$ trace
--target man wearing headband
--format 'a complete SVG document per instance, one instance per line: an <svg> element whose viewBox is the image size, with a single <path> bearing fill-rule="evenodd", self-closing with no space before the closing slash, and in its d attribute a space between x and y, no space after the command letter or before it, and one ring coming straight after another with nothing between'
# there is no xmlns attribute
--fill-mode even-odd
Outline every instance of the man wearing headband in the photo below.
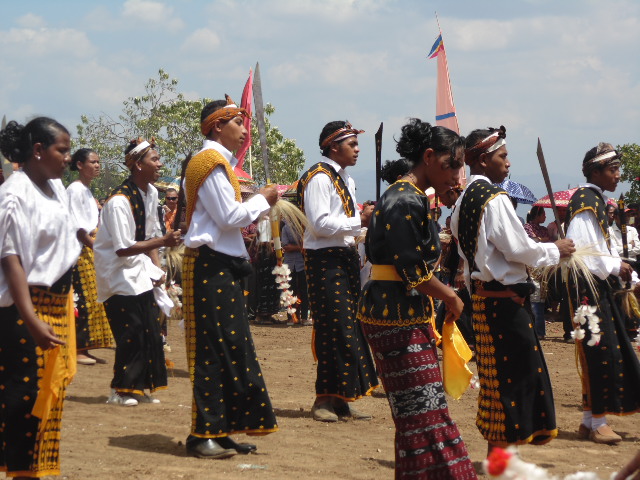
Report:
<svg viewBox="0 0 640 480"><path fill-rule="evenodd" d="M242 145L247 132L242 119L248 114L227 96L226 100L213 101L204 107L201 116L201 131L205 137L203 149L190 160L185 172L184 187L186 202L186 249L183 262L183 295L188 364L193 390L191 431L186 443L187 453L200 458L226 458L237 453L246 454L256 450L256 446L248 443L237 444L229 435L236 433L263 435L277 431L278 427L252 340L242 285L244 277L252 272L241 231L277 202L277 191L274 185L261 188L257 194L242 203L239 181L233 171L238 161L233 153Z"/></svg>
<svg viewBox="0 0 640 480"><path fill-rule="evenodd" d="M607 224L605 191L614 191L620 179L620 155L610 143L600 143L585 154L582 169L587 181L573 195L570 201L567 214L567 238L572 238L578 247L596 249L596 254L581 256L593 279L590 286L582 274L577 286L571 281L567 287L570 309L575 329L575 346L580 363L582 387L583 417L577 433L580 438L589 439L596 443L615 444L623 440L607 423L606 415L626 415L640 410L640 366L636 354L625 331L624 319L613 294L612 286L618 290L622 288L618 278L624 282L638 281L630 265L621 260L610 239ZM597 307L592 321L577 325L573 312L586 302L590 306Z"/></svg>
<svg viewBox="0 0 640 480"><path fill-rule="evenodd" d="M113 378L111 385L113 392L107 403L135 407L139 402L160 403L157 399L145 394L147 388L152 393L167 386L167 375L159 321L159 310L154 297L154 286L161 285L164 273L160 267L157 249L164 246L174 246L180 243L180 232L169 232L162 237L157 213L158 203L158 192L152 184L159 178L161 165L160 158L153 141L132 140L125 152L125 164L130 171L130 176L112 192L102 208L100 224L94 246L98 301L103 302L116 343L116 352Z"/></svg>
<svg viewBox="0 0 640 480"><path fill-rule="evenodd" d="M367 205L361 214L356 208L355 183L345 169L356 164L359 151L357 135L365 132L353 128L347 121L333 121L324 126L318 141L324 158L302 175L298 185L298 195L301 207L309 222L303 241L309 300L314 326L314 351L317 358L316 399L312 408L313 418L318 421L335 422L342 416L368 420L372 417L353 408L350 403L370 393L378 384L371 356L356 316L360 287L359 257L355 245L355 239L368 224L373 208Z"/></svg>
<svg viewBox="0 0 640 480"><path fill-rule="evenodd" d="M506 128L475 130L466 139L465 161L470 165L469 183L455 205L451 223L452 233L458 242L458 251L464 262L463 276L473 300L473 326L476 342L476 356L480 386L476 425L489 444L489 448L530 443L542 445L557 436L553 398L549 376L538 338L535 334L528 296L535 290L527 272L527 265L534 267L557 264L561 256L568 256L574 249L570 240L560 240L555 243L537 243L528 237L506 192L492 184L502 182L508 174L510 165L506 144Z"/></svg>

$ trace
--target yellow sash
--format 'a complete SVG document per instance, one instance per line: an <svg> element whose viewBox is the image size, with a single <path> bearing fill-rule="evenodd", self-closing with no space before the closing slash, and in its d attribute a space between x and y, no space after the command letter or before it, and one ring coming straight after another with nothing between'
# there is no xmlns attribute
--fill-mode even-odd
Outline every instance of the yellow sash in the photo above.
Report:
<svg viewBox="0 0 640 480"><path fill-rule="evenodd" d="M229 162L225 159L223 155L214 149L206 149L196 155L190 160L185 173L186 222L188 228L195 208L198 191L200 187L215 168L219 166L223 167L234 190L236 201L241 202L241 196L239 182Z"/></svg>

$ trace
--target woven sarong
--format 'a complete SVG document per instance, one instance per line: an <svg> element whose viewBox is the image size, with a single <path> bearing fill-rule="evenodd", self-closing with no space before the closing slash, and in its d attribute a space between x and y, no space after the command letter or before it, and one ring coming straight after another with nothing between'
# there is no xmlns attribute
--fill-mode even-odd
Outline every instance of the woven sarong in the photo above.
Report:
<svg viewBox="0 0 640 480"><path fill-rule="evenodd" d="M624 319L615 301L611 288L606 281L596 279L599 294L597 315L601 320L598 324L601 336L598 345L590 346L586 343L592 338L587 324L581 326L585 331L585 339L576 341L576 347L581 371L583 410L591 410L593 416L598 417L605 415L626 415L640 411L640 365L635 351L625 331ZM589 305L596 305L596 301L592 293L584 290L584 298L589 298Z"/></svg>
<svg viewBox="0 0 640 480"><path fill-rule="evenodd" d="M359 322L356 318L358 298L360 292L359 261L357 251L352 248L331 247L304 251L311 315L314 321L314 337L313 348L318 361L316 385L316 394L336 396L348 401L354 400L370 393L378 384L373 361Z"/></svg>
<svg viewBox="0 0 640 480"><path fill-rule="evenodd" d="M387 326L363 323L362 327L373 352L379 375L387 395L396 429L395 443L396 449L396 479L407 478L418 478L441 480L476 479L476 474L456 424L450 418L434 340L430 325Z"/></svg>
<svg viewBox="0 0 640 480"><path fill-rule="evenodd" d="M76 297L76 306L78 313L76 320L76 343L78 352L96 348L112 348L115 343L103 305L97 299L97 292L93 250L85 245L73 271L73 286Z"/></svg>
<svg viewBox="0 0 640 480"><path fill-rule="evenodd" d="M167 374L159 320L159 309L154 299L153 290L141 294L128 296L122 295L114 295L104 302L104 305L116 343L116 350L113 379L110 386L118 392L123 393L144 394L144 389L148 389L152 392L167 387Z"/></svg>
<svg viewBox="0 0 640 480"><path fill-rule="evenodd" d="M73 331L73 304L70 298L71 270L50 288L31 287L31 296L38 318L52 326L55 334L67 344L55 347L56 353L53 348L44 352L34 342L25 324L20 318L15 305L0 309L0 423L4 426L0 430L0 471L5 471L10 476L40 477L60 474L59 449L63 403L66 388L75 372L75 335ZM59 388L51 399L45 422L32 414L47 367L56 369L54 374L60 381ZM56 358L55 365L49 365L50 358Z"/></svg>
<svg viewBox="0 0 640 480"><path fill-rule="evenodd" d="M473 306L473 325L476 342L476 358L480 387L476 425L485 439L493 445L504 446L511 444L545 444L557 435L554 404L550 380L539 342L533 328L533 318L527 309L508 298L487 298L474 294L472 298Z"/></svg>
<svg viewBox="0 0 640 480"><path fill-rule="evenodd" d="M186 248L183 263L183 293L188 366L193 388L192 418L191 435L201 438L223 437L235 433L261 435L277 431L278 427L255 350L249 326L241 280L250 272L251 266L246 260L222 254L203 246L197 249Z"/></svg>

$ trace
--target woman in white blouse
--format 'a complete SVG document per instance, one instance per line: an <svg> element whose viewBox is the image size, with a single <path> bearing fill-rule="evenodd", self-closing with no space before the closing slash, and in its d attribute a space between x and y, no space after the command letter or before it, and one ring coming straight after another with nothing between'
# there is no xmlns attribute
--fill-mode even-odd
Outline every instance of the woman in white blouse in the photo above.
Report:
<svg viewBox="0 0 640 480"><path fill-rule="evenodd" d="M10 160L21 165L21 170L14 172L0 188L0 424L0 470L5 471L9 477L32 478L59 474L59 448L62 412L65 390L75 371L75 346L72 332L73 304L70 297L71 270L80 252L75 226L67 207L67 195L60 179L70 160L70 137L66 128L51 118L39 117L22 126L12 120L0 134L0 151Z"/></svg>
<svg viewBox="0 0 640 480"><path fill-rule="evenodd" d="M67 191L69 202L69 209L76 222L78 240L83 244L82 253L73 271L73 283L78 314L76 318L76 332L77 364L92 365L97 363L107 363L102 359L98 359L89 353L89 349L102 348L109 348L114 346L114 340L103 305L97 300L96 277L95 272L93 247L99 219L99 212L98 205L89 187L93 181L100 175L100 160L98 155L93 149L83 148L76 151L71 158L70 170L79 171L79 178L68 186Z"/></svg>

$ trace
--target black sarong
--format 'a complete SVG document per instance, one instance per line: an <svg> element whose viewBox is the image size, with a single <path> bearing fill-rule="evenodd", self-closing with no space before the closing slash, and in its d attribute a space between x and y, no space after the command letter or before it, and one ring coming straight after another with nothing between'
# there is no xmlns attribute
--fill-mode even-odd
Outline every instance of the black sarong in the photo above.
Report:
<svg viewBox="0 0 640 480"><path fill-rule="evenodd" d="M45 423L31 413L39 392L39 383L42 379L46 360L41 349L37 347L15 305L0 308L0 425L0 471L7 472L8 476L40 477L60 474L59 449L64 398L69 379L65 379L59 396L55 398ZM51 287L31 287L30 291L35 310L39 318L51 326L58 337L68 343L55 347L60 349L58 354L65 359L65 363L75 362L75 345L72 339L73 320L69 298L71 283L71 269Z"/></svg>
<svg viewBox="0 0 640 480"><path fill-rule="evenodd" d="M167 374L159 320L159 309L154 299L153 290L134 296L114 295L104 302L105 309L116 343L116 351L114 369L114 376L110 386L118 392L144 395L144 389L148 389L152 392L167 387Z"/></svg>
<svg viewBox="0 0 640 480"><path fill-rule="evenodd" d="M601 336L598 344L593 346L587 344L592 337L587 323L581 327L585 330L585 338L575 342L582 371L583 408L591 411L593 416L597 417L605 415L624 415L640 411L640 363L625 331L624 319L614 299L612 290L607 281L596 279L599 296L597 304L598 308L596 315L601 319L598 324ZM593 294L585 289L582 292L590 305L597 305Z"/></svg>
<svg viewBox="0 0 640 480"><path fill-rule="evenodd" d="M276 254L269 242L261 242L258 247L258 251L256 263L256 281L257 301L256 314L266 316L277 314L280 309L280 293L273 270L277 264Z"/></svg>
<svg viewBox="0 0 640 480"><path fill-rule="evenodd" d="M316 387L316 395L330 395L349 400L354 400L369 394L378 384L373 361L359 322L356 318L358 300L360 291L359 253L353 248L331 247L304 251L311 314L314 321L314 351L318 361Z"/></svg>
<svg viewBox="0 0 640 480"><path fill-rule="evenodd" d="M511 444L545 444L557 435L554 402L548 370L536 335L533 328L533 317L527 309L509 298L487 298L474 294L472 298L473 306L473 325L476 341L476 357L480 387L476 424L483 437L493 445L504 446Z"/></svg>
<svg viewBox="0 0 640 480"><path fill-rule="evenodd" d="M234 433L265 434L277 431L278 427L258 361L249 326L242 285L242 279L252 271L250 265L246 260L222 254L203 246L197 249L186 248L183 264L183 291L188 365L193 388L192 418L191 435L200 438L222 437Z"/></svg>

